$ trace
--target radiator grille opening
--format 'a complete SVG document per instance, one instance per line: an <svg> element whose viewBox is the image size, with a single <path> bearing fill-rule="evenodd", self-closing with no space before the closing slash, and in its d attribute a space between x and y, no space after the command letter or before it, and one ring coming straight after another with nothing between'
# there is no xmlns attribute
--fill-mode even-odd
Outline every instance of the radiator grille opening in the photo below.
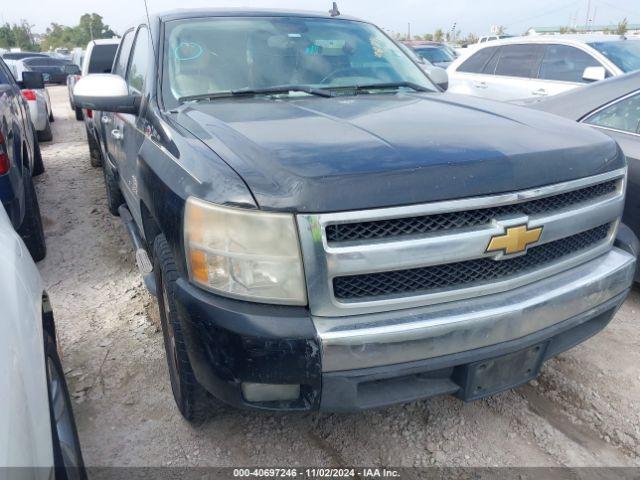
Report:
<svg viewBox="0 0 640 480"><path fill-rule="evenodd" d="M485 258L440 265L395 271L337 277L333 279L334 297L339 300L354 300L368 298L378 299L381 297L397 295L413 295L437 289L454 289L488 281L498 281L544 267L563 258L594 247L607 238L610 228L610 223L569 237L531 248L525 255L497 261L491 258Z"/></svg>

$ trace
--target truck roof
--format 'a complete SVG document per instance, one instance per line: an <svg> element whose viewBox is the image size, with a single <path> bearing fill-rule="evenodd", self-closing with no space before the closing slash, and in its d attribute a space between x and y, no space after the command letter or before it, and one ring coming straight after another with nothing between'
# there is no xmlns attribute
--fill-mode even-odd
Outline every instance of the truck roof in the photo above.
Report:
<svg viewBox="0 0 640 480"><path fill-rule="evenodd" d="M329 12L308 11L300 10L276 9L236 8L199 8L195 9L176 9L155 13L153 16L157 17L160 21L168 21L180 19L204 17L258 17L262 16L275 17L298 17L303 18L307 17L343 20L349 20L364 21L355 17L343 15L332 17Z"/></svg>

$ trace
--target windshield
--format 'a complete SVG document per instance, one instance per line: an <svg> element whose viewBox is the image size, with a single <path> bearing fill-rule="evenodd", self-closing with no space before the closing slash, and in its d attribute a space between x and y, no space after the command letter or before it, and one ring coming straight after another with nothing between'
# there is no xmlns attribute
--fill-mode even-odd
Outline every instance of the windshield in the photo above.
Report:
<svg viewBox="0 0 640 480"><path fill-rule="evenodd" d="M621 69L625 73L640 69L640 41L619 40L621 41L601 42L596 42L588 44L600 52Z"/></svg>
<svg viewBox="0 0 640 480"><path fill-rule="evenodd" d="M416 47L415 49L418 54L425 59L432 63L445 62L452 62L454 59L452 55L448 51L443 48L437 47Z"/></svg>
<svg viewBox="0 0 640 480"><path fill-rule="evenodd" d="M165 35L165 61L163 85L164 100L167 106L175 106L181 97L248 89L266 89L279 86L292 85L325 89L382 83L409 82L432 91L438 91L417 65L390 39L374 26L362 22L334 19L295 17L223 18L181 20L168 22Z"/></svg>

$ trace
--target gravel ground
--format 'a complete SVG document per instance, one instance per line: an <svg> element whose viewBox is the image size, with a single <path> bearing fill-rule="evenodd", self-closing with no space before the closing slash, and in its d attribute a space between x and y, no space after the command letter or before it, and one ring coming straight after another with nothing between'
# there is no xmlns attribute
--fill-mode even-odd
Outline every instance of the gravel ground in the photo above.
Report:
<svg viewBox="0 0 640 480"><path fill-rule="evenodd" d="M282 466L385 466L640 466L640 336L637 319L640 306L640 289L636 288L605 332L547 364L540 378L523 387L469 405L449 396L355 415L311 414L284 415L243 412L226 407L212 407L211 417L195 428L183 421L172 399L156 304L143 287L126 234L118 219L108 214L101 170L91 168L83 123L74 121L64 86L50 88L56 121L53 125L54 143L42 144L46 173L38 179L37 187L47 235L49 256L39 265L53 304L86 463L90 466L232 466L241 465Z"/></svg>

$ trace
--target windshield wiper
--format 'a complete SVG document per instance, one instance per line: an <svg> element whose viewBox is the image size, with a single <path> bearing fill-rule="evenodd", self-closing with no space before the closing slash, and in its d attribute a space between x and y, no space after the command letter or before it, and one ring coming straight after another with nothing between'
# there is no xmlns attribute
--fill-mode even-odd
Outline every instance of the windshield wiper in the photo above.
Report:
<svg viewBox="0 0 640 480"><path fill-rule="evenodd" d="M413 82L403 81L401 82L371 83L372 84L360 84L348 86L331 87L331 90L351 90L360 91L365 90L388 89L409 88L419 92L433 92L433 90L415 83Z"/></svg>
<svg viewBox="0 0 640 480"><path fill-rule="evenodd" d="M247 96L265 94L273 94L293 92L303 92L312 95L324 97L331 97L332 95L329 91L322 89L301 85L285 85L281 86L258 88L247 88L235 90L209 93L180 97L177 101L181 103L189 101L206 100L210 100L222 98L229 98L241 96Z"/></svg>

